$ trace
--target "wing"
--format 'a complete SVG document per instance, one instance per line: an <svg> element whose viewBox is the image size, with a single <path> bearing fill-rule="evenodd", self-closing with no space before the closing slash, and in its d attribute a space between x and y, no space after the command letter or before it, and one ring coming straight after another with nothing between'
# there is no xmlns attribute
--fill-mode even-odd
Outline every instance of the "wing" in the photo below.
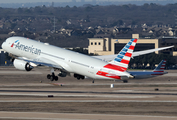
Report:
<svg viewBox="0 0 177 120"><path fill-rule="evenodd" d="M158 51L171 48L175 46L169 46L167 47L158 48L154 49L146 50L135 52L133 52L132 57L132 58L138 56L147 54L152 53L156 51ZM106 61L110 61L114 59L117 55L118 54L112 55L96 56L91 56L101 60Z"/></svg>
<svg viewBox="0 0 177 120"><path fill-rule="evenodd" d="M132 54L132 57L140 56L141 55L148 54L153 52L162 50L167 49L174 47L175 46L169 46L167 47L158 48L154 49L146 50L135 52Z"/></svg>
<svg viewBox="0 0 177 120"><path fill-rule="evenodd" d="M61 69L65 69L63 67L59 65L55 62L46 58L42 58L38 59L38 58L33 59L29 59L24 57L18 57L18 59L23 60L29 63L33 63L30 65L34 66L38 66L42 65L56 68Z"/></svg>

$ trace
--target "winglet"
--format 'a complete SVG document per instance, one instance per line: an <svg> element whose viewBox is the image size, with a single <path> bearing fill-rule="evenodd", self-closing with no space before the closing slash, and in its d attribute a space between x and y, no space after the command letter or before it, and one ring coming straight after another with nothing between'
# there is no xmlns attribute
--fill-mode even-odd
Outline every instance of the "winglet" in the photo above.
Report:
<svg viewBox="0 0 177 120"><path fill-rule="evenodd" d="M130 60L136 44L137 43L137 39L131 39L124 47L115 58L115 59L110 62L105 66L104 66L105 68L114 69L121 71L122 71L122 72L127 70L128 66Z"/></svg>
<svg viewBox="0 0 177 120"><path fill-rule="evenodd" d="M166 60L162 60L159 64L153 71L154 72L164 72L165 67L166 63Z"/></svg>

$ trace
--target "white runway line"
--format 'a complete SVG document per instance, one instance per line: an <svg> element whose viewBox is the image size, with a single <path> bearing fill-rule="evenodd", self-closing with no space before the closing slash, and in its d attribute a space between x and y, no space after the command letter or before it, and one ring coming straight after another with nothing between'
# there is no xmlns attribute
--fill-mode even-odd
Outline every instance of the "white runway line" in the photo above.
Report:
<svg viewBox="0 0 177 120"><path fill-rule="evenodd" d="M46 102L55 103L61 103L66 102L64 103L72 102L79 103L94 102L100 102L98 103L103 102L137 102L141 103L139 102L144 103L155 103L153 102L160 103L177 103L177 101L160 100L159 100L0 100L0 103L12 103L10 102L17 103L41 103L45 102L46 104Z"/></svg>
<svg viewBox="0 0 177 120"><path fill-rule="evenodd" d="M142 96L138 95L140 96L136 95L131 96L129 95L118 95L120 96L114 95L86 95L88 94L84 95L82 95L74 94L76 95L72 94L65 94L61 93L61 94L56 93L55 95L55 93L51 95L55 96L53 97L85 97L100 98L154 98L157 96L148 96L144 95L146 96L140 95ZM33 94L35 93L24 93L26 94L22 93L24 94L18 93L0 93L0 95L7 96L11 96L9 95L16 96L38 96L45 97L49 95L50 95L52 94L50 93L42 93L44 94L38 93Z"/></svg>

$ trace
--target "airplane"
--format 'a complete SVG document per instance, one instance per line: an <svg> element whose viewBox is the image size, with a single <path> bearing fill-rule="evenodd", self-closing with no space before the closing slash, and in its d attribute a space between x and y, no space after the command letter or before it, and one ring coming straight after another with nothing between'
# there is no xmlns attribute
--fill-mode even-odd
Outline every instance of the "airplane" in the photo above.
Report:
<svg viewBox="0 0 177 120"><path fill-rule="evenodd" d="M134 79L143 79L147 78L154 77L166 74L169 72L164 72L165 67L166 63L166 60L162 60L156 68L152 71L128 71L133 77L134 75Z"/></svg>
<svg viewBox="0 0 177 120"><path fill-rule="evenodd" d="M46 77L52 81L57 81L58 80L58 76L62 77L65 77L71 73L73 73L75 78L80 79L90 78L93 79L93 84L95 79L115 79L122 80L136 78L131 73L127 72L128 65L131 58L137 56L153 52L159 50L165 49L173 47L174 46L172 46L144 51L134 52L133 54L133 51L137 42L137 39L131 39L124 47L115 58L108 62L104 60L103 61L103 56L98 57L89 56L68 50L58 47L37 41L27 38L15 36L13 37L7 38L1 45L4 50L14 56L13 63L15 68L21 70L31 71L34 67L39 66L47 66L51 68L51 74L48 74ZM59 73L57 77L55 74L55 70L59 70ZM109 58L108 56L105 57Z"/></svg>

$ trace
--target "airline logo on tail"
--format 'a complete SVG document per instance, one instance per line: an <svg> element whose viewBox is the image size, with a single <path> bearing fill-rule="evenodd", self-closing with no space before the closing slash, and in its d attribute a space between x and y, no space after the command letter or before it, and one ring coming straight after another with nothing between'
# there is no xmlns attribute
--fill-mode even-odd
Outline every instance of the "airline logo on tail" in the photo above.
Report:
<svg viewBox="0 0 177 120"><path fill-rule="evenodd" d="M129 64L130 59L134 50L137 40L138 39L133 39L128 42L130 43L127 43L127 44L121 51L118 55L114 60L114 61L126 64Z"/></svg>
<svg viewBox="0 0 177 120"><path fill-rule="evenodd" d="M130 43L127 43L125 47L122 49L114 60L110 62L111 63L103 67L116 70L123 72L127 70L128 66L130 60L136 44L137 40L138 39L132 39L128 42Z"/></svg>
<svg viewBox="0 0 177 120"><path fill-rule="evenodd" d="M166 63L166 60L162 60L158 66L157 65L156 70L155 68L153 72L164 72L165 67Z"/></svg>
<svg viewBox="0 0 177 120"><path fill-rule="evenodd" d="M104 68L118 71L123 72L127 70L128 66L130 60L136 44L137 40L138 39L131 39L124 47L119 53L116 58L103 67ZM106 72L100 71L98 71L97 74L98 75L104 76L117 79L120 79L120 76L114 75L109 75L111 74Z"/></svg>

